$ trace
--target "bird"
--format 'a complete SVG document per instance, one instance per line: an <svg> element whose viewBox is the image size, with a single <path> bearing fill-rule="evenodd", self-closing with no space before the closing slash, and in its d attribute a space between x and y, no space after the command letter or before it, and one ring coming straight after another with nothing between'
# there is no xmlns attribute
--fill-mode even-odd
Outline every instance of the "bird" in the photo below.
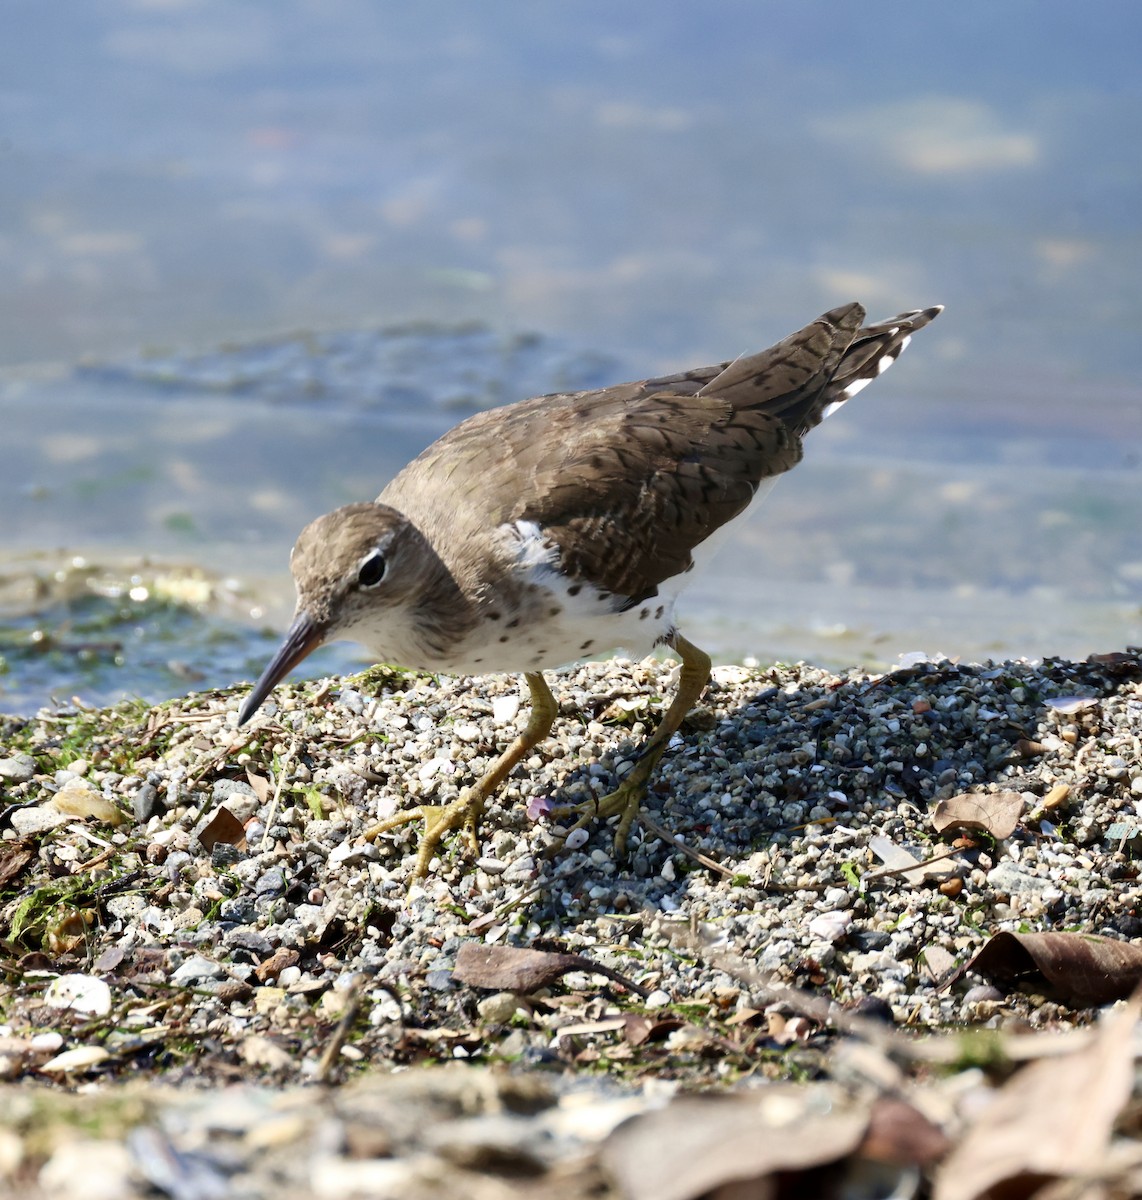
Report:
<svg viewBox="0 0 1142 1200"><path fill-rule="evenodd" d="M545 395L477 413L452 428L400 471L372 502L350 503L312 521L300 534L289 558L298 596L295 616L285 638L239 709L238 725L248 723L276 685L315 648L337 638L358 641L378 663L448 674L523 673L532 703L526 725L480 777L446 805L419 804L376 823L363 836L370 840L407 822L424 821L412 879L425 877L445 835L464 830L476 855L485 803L519 762L547 737L559 709L543 672L621 649L640 657L663 645L681 658L676 693L630 771L608 796L556 812L577 819L568 831L617 816L613 848L620 857L658 761L710 679L712 660L680 631L675 602L724 529L801 460L807 433L893 364L915 333L941 313L942 305L914 310L865 326L865 308L855 302L834 308L768 349L718 364L597 390Z"/></svg>

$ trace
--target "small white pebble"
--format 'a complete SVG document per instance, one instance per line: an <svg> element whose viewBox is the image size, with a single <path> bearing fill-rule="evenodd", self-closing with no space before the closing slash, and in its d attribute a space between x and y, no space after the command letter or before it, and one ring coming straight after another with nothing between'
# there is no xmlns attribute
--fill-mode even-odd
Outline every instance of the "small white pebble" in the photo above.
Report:
<svg viewBox="0 0 1142 1200"><path fill-rule="evenodd" d="M646 1008L651 1009L655 1009L664 1007L671 1003L671 997L667 992L661 989L651 992L644 1002Z"/></svg>
<svg viewBox="0 0 1142 1200"><path fill-rule="evenodd" d="M565 847L569 850L575 850L582 846L587 842L589 835L586 829L576 829L567 835L565 842Z"/></svg>
<svg viewBox="0 0 1142 1200"><path fill-rule="evenodd" d="M493 718L497 724L506 724L514 720L520 709L520 698L516 695L507 695L493 698L492 704Z"/></svg>
<svg viewBox="0 0 1142 1200"><path fill-rule="evenodd" d="M808 931L811 936L827 943L833 943L844 937L852 925L854 916L845 910L819 914L808 922Z"/></svg>

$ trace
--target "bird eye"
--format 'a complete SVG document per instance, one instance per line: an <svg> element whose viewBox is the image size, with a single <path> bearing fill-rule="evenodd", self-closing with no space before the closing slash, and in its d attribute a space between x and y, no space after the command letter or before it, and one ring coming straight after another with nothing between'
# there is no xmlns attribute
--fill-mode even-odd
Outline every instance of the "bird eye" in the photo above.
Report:
<svg viewBox="0 0 1142 1200"><path fill-rule="evenodd" d="M365 588L373 588L380 584L384 578L387 571L387 562L383 554L378 551L373 551L361 562L358 573L358 584Z"/></svg>

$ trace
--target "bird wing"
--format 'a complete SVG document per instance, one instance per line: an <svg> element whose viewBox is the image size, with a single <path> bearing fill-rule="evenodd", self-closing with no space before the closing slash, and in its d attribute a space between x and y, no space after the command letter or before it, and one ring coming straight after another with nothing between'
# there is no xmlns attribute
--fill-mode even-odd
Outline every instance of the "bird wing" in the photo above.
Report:
<svg viewBox="0 0 1142 1200"><path fill-rule="evenodd" d="M479 531L519 521L536 522L559 549L561 568L571 576L635 603L653 594L660 583L691 568L693 549L747 507L761 481L789 470L802 458L802 435L889 364L903 348L909 331L930 321L938 309L908 314L861 330L864 308L854 303L832 311L767 350L723 364L591 392L548 395L475 415L451 430L403 470L378 499L403 511L430 536L447 525L451 543L480 547Z"/></svg>

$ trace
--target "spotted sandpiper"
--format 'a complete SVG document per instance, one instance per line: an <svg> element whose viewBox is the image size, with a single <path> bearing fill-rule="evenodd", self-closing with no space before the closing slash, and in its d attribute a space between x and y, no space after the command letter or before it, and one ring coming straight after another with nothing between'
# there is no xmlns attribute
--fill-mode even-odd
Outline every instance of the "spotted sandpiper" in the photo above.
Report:
<svg viewBox="0 0 1142 1200"><path fill-rule="evenodd" d="M367 832L369 839L414 819L425 822L415 873L423 876L444 834L464 827L478 852L477 824L487 799L521 759L549 733L558 709L542 671L620 648L639 655L666 644L682 658L677 693L633 768L611 795L571 810L579 829L595 818L619 815L614 848L621 855L652 771L710 677L710 658L680 634L674 601L720 529L801 460L803 435L896 361L911 336L942 311L937 305L862 328L866 310L853 302L832 310L769 349L726 363L596 391L542 396L477 414L453 428L403 469L373 502L349 504L319 518L302 530L290 557L298 594L296 618L277 652L240 709L239 725L250 719L276 684L317 646L343 637L361 642L380 662L444 673L522 672L530 688L531 710L526 726L480 779L445 806L419 805L383 820Z"/></svg>

